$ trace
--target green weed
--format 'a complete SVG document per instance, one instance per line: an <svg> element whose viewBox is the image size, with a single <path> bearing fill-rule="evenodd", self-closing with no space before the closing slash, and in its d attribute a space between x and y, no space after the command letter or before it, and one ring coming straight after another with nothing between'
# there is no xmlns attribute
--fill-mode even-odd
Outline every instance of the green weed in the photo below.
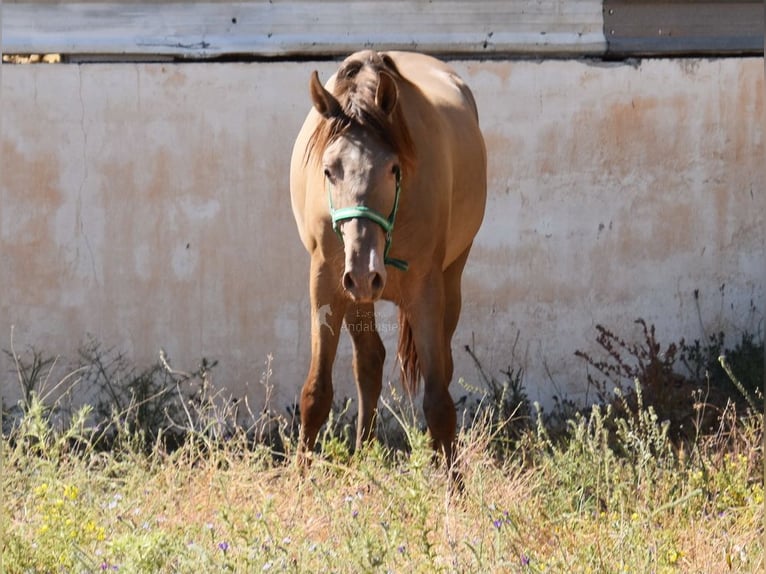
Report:
<svg viewBox="0 0 766 574"><path fill-rule="evenodd" d="M0 440L0 516L0 559L5 572L306 572L636 572L760 572L764 569L763 414L732 401L723 406L714 428L700 428L688 441L676 443L641 381L634 381L604 403L570 413L564 432L548 424L539 407L531 406L522 424L509 431L521 411L508 406L524 395L523 381L493 381L482 395L458 435L458 461L463 488L456 492L430 448L430 441L406 401L383 400L380 418L382 440L359 452L352 452L353 421L347 401L337 405L321 437L313 465L301 473L292 462L297 443L291 420L269 405L256 409L213 392L198 375L199 391L181 404L177 417L162 420L180 439L170 449L161 425L151 439L119 415L101 422L88 407L62 418L60 405L45 403L45 396L32 391ZM164 357L169 389L184 378ZM105 427L112 434L111 448L103 449Z"/></svg>

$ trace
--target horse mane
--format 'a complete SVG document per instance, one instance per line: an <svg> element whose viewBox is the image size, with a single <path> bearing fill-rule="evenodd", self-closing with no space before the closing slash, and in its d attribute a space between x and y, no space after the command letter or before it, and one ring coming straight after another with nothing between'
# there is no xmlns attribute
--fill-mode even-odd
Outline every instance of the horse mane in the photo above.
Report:
<svg viewBox="0 0 766 574"><path fill-rule="evenodd" d="M390 117L375 103L375 95L381 71L389 73L395 80L398 86L410 82L402 76L391 57L373 52L369 52L363 55L364 59L349 59L343 63L336 74L335 84L333 94L340 104L341 112L331 118L321 120L309 138L306 153L306 163L312 156L315 162L320 162L325 149L335 139L356 125L378 138L397 154L404 174L413 167L415 160L415 148L399 101ZM399 98L403 97L400 89Z"/></svg>

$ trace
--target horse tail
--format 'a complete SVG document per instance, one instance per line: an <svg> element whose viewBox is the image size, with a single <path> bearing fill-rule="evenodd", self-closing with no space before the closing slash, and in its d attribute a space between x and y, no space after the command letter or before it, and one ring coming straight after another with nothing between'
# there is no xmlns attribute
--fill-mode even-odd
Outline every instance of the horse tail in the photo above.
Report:
<svg viewBox="0 0 766 574"><path fill-rule="evenodd" d="M399 328L398 356L400 364L403 386L406 392L411 396L416 395L418 388L418 383L421 375L420 366L415 345L411 326L404 312L399 310L398 318Z"/></svg>

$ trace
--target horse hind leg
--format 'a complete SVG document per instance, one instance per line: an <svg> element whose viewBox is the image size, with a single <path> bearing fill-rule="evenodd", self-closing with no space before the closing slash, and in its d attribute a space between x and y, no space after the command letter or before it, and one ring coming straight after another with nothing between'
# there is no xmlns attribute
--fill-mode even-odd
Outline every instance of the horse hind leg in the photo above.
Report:
<svg viewBox="0 0 766 574"><path fill-rule="evenodd" d="M347 309L345 318L346 326L352 339L353 351L353 370L358 392L359 406L356 442L356 450L361 449L365 443L374 439L376 422L377 406L382 387L383 367L386 353L385 348L377 331L374 312L374 303L362 303L351 306Z"/></svg>
<svg viewBox="0 0 766 574"><path fill-rule="evenodd" d="M445 312L444 327L446 351L446 374L447 384L449 385L452 379L454 372L454 366L451 343L455 331L457 327L461 311L462 303L461 285L462 279L462 275L472 244L469 245L459 256L459 257L448 266L444 273L445 307Z"/></svg>
<svg viewBox="0 0 766 574"><path fill-rule="evenodd" d="M463 271L471 248L470 244L456 260L452 262L444 272L445 311L444 318L445 371L445 385L449 387L454 373L454 366L452 350L452 339L458 324L462 305L461 283ZM455 451L454 438L448 460L451 483L461 491L464 486L462 475L458 468L457 460L458 456ZM453 404L452 411L458 417ZM453 436L456 431L456 427Z"/></svg>

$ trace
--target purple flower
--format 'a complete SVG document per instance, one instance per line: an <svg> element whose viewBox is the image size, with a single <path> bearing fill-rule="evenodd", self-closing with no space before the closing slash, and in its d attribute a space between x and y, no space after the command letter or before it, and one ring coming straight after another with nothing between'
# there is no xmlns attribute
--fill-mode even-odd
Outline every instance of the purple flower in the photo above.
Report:
<svg viewBox="0 0 766 574"><path fill-rule="evenodd" d="M502 525L502 521L498 519L497 519L493 521L493 524L496 529L500 529L501 525Z"/></svg>
<svg viewBox="0 0 766 574"><path fill-rule="evenodd" d="M358 510L354 509L352 513L352 518L357 518L358 514Z"/></svg>
<svg viewBox="0 0 766 574"><path fill-rule="evenodd" d="M218 548L223 552L225 553L227 552L229 548L229 544L225 541L223 541L218 544Z"/></svg>
<svg viewBox="0 0 766 574"><path fill-rule="evenodd" d="M528 556L526 554L522 553L520 557L520 561L522 566L529 566L530 560Z"/></svg>
<svg viewBox="0 0 766 574"><path fill-rule="evenodd" d="M404 554L405 550L405 546L403 545L399 545L397 549L400 554Z"/></svg>

